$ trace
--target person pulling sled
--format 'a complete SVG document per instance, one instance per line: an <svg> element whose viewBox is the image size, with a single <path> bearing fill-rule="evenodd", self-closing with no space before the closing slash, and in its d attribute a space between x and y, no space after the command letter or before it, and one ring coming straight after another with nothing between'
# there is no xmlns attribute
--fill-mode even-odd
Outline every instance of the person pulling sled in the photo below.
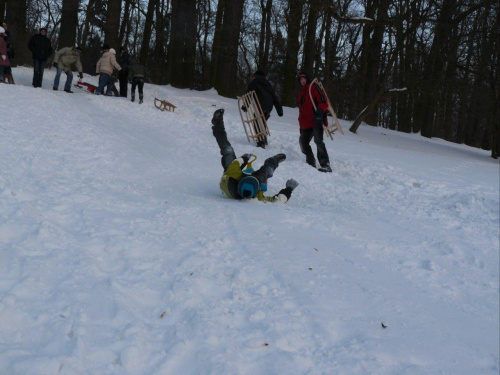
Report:
<svg viewBox="0 0 500 375"><path fill-rule="evenodd" d="M293 190L298 186L298 182L293 179L289 179L286 183L286 187L273 196L265 196L264 193L267 189L267 180L272 177L274 172L278 165L286 159L286 154L278 154L265 160L264 165L255 172L251 166L252 162L256 159L255 155L249 154L245 154L237 158L233 148L227 138L223 119L224 109L215 110L212 120L212 131L220 150L221 158L221 162L224 172L220 181L220 188L225 195L229 198L238 200L255 198L261 201L266 201L275 202L280 201L284 203L290 199Z"/></svg>

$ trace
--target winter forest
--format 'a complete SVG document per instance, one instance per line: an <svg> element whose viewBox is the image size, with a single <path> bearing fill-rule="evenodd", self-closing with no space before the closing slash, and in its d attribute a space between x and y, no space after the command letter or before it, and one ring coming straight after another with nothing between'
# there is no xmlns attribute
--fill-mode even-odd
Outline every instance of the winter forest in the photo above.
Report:
<svg viewBox="0 0 500 375"><path fill-rule="evenodd" d="M0 0L0 19L7 23L16 51L12 66L32 64L26 41L42 27L48 27L48 35L56 49L79 44L83 49L82 60L85 73L93 74L104 42L117 49L123 45L148 68L148 82L198 90L215 88L220 95L231 98L242 94L252 74L256 69L266 71L284 105L294 107L299 87L296 79L297 69L304 69L322 81L339 118L353 121L350 131L355 132L361 123L407 133L419 133L424 137L434 137L491 151L491 156L497 159L500 148L500 2L494 0L148 0Z"/></svg>

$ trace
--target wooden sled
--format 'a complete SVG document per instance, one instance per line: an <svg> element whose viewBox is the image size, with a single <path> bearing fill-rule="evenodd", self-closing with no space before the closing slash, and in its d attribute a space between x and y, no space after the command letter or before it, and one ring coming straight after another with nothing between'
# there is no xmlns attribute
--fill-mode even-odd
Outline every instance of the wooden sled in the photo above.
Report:
<svg viewBox="0 0 500 375"><path fill-rule="evenodd" d="M339 122L334 110L321 82L316 78L310 83L309 89L309 95L313 104L315 112L317 108L312 96L311 90L313 85L317 85L316 87L321 90L325 97L328 105L328 114L333 117L333 124L323 125L325 133L329 136L332 141L333 139L333 133L338 130L341 134L345 134L344 133Z"/></svg>
<svg viewBox="0 0 500 375"><path fill-rule="evenodd" d="M248 142L253 141L256 145L260 141L265 141L266 137L271 135L270 133L265 116L255 91L251 91L238 98L238 106L243 125L247 138ZM244 112L242 108L247 109Z"/></svg>
<svg viewBox="0 0 500 375"><path fill-rule="evenodd" d="M169 111L174 112L177 107L171 103L167 101L163 100L161 100L155 97L154 102L155 106L162 111L166 111L165 110Z"/></svg>

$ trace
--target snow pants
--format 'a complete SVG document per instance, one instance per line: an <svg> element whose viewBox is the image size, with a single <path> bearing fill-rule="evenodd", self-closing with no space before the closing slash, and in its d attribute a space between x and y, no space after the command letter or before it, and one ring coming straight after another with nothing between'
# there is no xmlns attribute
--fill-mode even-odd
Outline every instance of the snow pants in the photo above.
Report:
<svg viewBox="0 0 500 375"><path fill-rule="evenodd" d="M46 60L34 59L33 60L34 73L33 75L32 86L36 88L37 87L42 87L42 85L44 70L46 62Z"/></svg>
<svg viewBox="0 0 500 375"><path fill-rule="evenodd" d="M310 143L313 138L317 148L317 156L320 166L323 167L329 165L329 158L323 138L323 133L324 131L322 126L315 126L312 128L304 129L300 129L300 133L299 142L302 153L306 156L306 162L311 165L315 167L316 161Z"/></svg>

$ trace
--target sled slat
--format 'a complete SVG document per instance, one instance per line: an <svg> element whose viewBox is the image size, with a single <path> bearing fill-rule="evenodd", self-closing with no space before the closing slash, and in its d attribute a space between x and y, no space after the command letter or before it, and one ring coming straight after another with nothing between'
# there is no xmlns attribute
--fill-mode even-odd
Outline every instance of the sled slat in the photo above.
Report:
<svg viewBox="0 0 500 375"><path fill-rule="evenodd" d="M242 96L237 98L240 115L248 142L252 141L256 144L260 141L264 140L266 136L270 136L270 132L267 123L266 119L255 91L251 91ZM242 111L242 107L246 107L246 111Z"/></svg>
<svg viewBox="0 0 500 375"><path fill-rule="evenodd" d="M341 134L345 134L344 133L329 99L323 86L321 82L316 78L310 83L309 89L309 93L315 112L317 108L316 105L312 97L311 90L314 84L317 84L320 89L323 93L327 101L328 107L328 115L333 116L333 124L323 125L326 135L329 136L332 141L333 139L333 133L338 130Z"/></svg>

